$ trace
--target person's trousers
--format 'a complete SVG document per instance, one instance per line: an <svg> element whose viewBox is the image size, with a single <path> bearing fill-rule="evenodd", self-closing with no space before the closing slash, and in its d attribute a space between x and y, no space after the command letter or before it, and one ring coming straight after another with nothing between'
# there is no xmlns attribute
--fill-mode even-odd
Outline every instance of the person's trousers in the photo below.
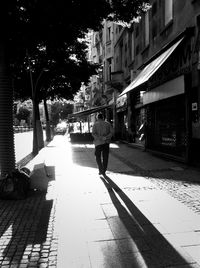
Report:
<svg viewBox="0 0 200 268"><path fill-rule="evenodd" d="M99 172L100 174L104 174L106 172L108 164L109 150L109 144L107 143L103 144L102 144L95 147L95 151L96 161L98 166Z"/></svg>

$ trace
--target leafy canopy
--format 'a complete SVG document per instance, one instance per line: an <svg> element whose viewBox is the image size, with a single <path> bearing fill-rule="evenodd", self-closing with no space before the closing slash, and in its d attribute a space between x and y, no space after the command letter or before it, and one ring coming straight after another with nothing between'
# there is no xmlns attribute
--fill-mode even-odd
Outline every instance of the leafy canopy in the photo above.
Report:
<svg viewBox="0 0 200 268"><path fill-rule="evenodd" d="M87 82L90 76L95 73L95 66L87 61L87 44L82 41L89 29L98 30L101 28L103 19L108 18L114 20L121 20L128 22L145 10L147 1L137 0L59 0L55 1L51 0L6 0L6 9L0 11L0 16L3 23L8 27L4 34L7 42L8 54L10 64L17 95L22 97L31 96L30 79L30 69L33 75L33 87L44 88L38 92L38 100L42 99L44 96L54 98L55 96L69 98L79 89L81 82ZM44 69L48 70L44 75L40 76ZM38 77L41 78L39 82Z"/></svg>

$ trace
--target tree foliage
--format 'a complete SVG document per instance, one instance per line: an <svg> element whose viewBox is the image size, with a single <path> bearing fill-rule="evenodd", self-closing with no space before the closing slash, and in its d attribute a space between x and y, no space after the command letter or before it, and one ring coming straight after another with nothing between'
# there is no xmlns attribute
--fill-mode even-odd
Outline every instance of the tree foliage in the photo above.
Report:
<svg viewBox="0 0 200 268"><path fill-rule="evenodd" d="M24 120L27 122L30 116L31 112L28 108L24 107L20 107L18 113L17 111L16 117L19 121Z"/></svg>
<svg viewBox="0 0 200 268"><path fill-rule="evenodd" d="M17 92L16 96L23 98L29 97L32 95L30 81L30 67L33 77L33 88L37 84L38 88L44 88L38 96L41 99L46 96L55 97L64 97L70 99L77 91L80 87L80 82L88 82L89 76L95 73L95 66L88 62L86 58L87 52L87 47L86 43L82 41L89 29L98 30L101 28L103 19L110 17L113 20L123 20L127 23L146 9L144 3L149 1L135 0L83 0L61 0L57 1L49 0L6 0L7 13L4 13L2 17L7 27L6 33L8 42L10 64L13 75L13 79L14 87ZM50 72L40 79L39 84L37 80L45 68Z"/></svg>
<svg viewBox="0 0 200 268"><path fill-rule="evenodd" d="M60 101L59 100L52 103L51 108L51 121L53 125L57 125L55 124L59 123L59 120L67 120L69 113L70 115L73 111L73 105L72 103Z"/></svg>
<svg viewBox="0 0 200 268"><path fill-rule="evenodd" d="M46 97L51 93L51 96L55 96L56 89L59 95L71 96L76 89L78 83L87 80L87 75L95 69L86 61L86 51L82 40L89 29L98 30L101 26L102 20L110 15L114 19L120 20L121 18L128 21L139 14L143 9L143 0L59 0L55 1L51 0L8 0L3 2L3 6L0 10L1 36L0 43L0 71L1 91L0 108L1 106L0 127L0 135L3 141L0 145L0 152L7 152L6 154L0 153L0 164L1 168L0 173L4 175L15 166L12 104L13 104L12 88L16 89L19 97L33 96L33 127L34 131L33 146L33 152L38 154L38 150L45 144L38 138L41 131L36 131L39 119L37 116L38 112L38 104L39 100ZM5 124L4 112L8 116L7 124ZM50 71L44 74L49 77L43 75L46 68ZM12 73L12 86L11 84L10 75ZM82 72L86 69L86 76ZM62 84L59 78L62 78Z"/></svg>

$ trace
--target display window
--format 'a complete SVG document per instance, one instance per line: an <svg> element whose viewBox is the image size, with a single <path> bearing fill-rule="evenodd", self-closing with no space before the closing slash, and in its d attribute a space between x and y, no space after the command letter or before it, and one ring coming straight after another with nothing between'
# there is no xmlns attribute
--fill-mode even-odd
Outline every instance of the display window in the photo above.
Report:
<svg viewBox="0 0 200 268"><path fill-rule="evenodd" d="M128 117L127 112L121 112L119 113L118 114L118 119L120 128L119 129L119 138L123 140L127 140L128 142Z"/></svg>
<svg viewBox="0 0 200 268"><path fill-rule="evenodd" d="M148 148L177 156L184 157L186 153L186 125L185 104L184 95L180 95L169 99L154 103L149 106L148 113L149 114L148 121Z"/></svg>
<svg viewBox="0 0 200 268"><path fill-rule="evenodd" d="M143 108L135 110L135 141L136 144L139 144L144 146L145 144L145 119L146 121L145 116L145 110L146 109Z"/></svg>

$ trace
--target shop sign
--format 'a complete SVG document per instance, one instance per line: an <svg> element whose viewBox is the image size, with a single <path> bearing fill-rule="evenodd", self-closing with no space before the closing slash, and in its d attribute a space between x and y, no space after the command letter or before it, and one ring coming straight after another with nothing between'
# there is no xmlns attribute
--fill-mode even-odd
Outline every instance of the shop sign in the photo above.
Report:
<svg viewBox="0 0 200 268"><path fill-rule="evenodd" d="M116 104L116 108L119 109L123 108L127 108L127 95L125 94L123 95L118 98L117 97Z"/></svg>
<svg viewBox="0 0 200 268"><path fill-rule="evenodd" d="M176 78L156 87L151 90L144 93L143 96L143 103L144 105L148 104L165 99L182 94L184 94L184 76L180 76Z"/></svg>
<svg viewBox="0 0 200 268"><path fill-rule="evenodd" d="M196 103L192 103L192 111L197 111L198 109L197 103L195 102Z"/></svg>
<svg viewBox="0 0 200 268"><path fill-rule="evenodd" d="M184 47L180 47L177 51L173 52L172 55L159 69L149 80L150 84L149 85L151 88L163 83L168 80L173 79L173 78L187 73L191 71L192 50L192 46L191 41L185 43Z"/></svg>

